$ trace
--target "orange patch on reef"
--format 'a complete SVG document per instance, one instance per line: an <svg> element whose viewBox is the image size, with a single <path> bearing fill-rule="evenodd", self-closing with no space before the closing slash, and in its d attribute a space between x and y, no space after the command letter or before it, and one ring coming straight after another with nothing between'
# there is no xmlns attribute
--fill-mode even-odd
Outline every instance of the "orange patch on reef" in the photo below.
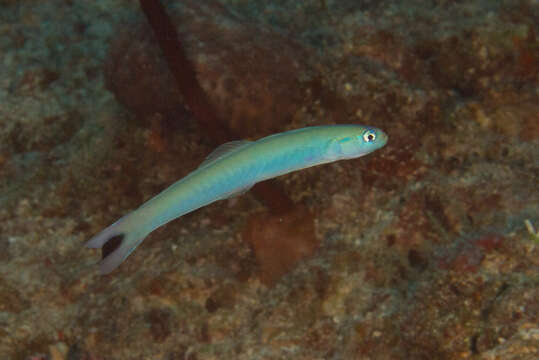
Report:
<svg viewBox="0 0 539 360"><path fill-rule="evenodd" d="M513 43L518 54L517 63L517 74L526 79L533 79L539 71L539 58L537 50L537 43L534 29L530 26L526 38L522 39L518 37L513 37Z"/></svg>
<svg viewBox="0 0 539 360"><path fill-rule="evenodd" d="M279 215L271 215L265 212L253 215L249 220L242 233L244 240L252 247L260 269L260 280L267 285L272 285L295 266L299 261L312 255L319 246L319 242L315 235L313 216L309 210L302 206L297 206L292 211Z"/></svg>
<svg viewBox="0 0 539 360"><path fill-rule="evenodd" d="M152 118L150 132L148 136L146 141L148 148L158 153L162 153L166 151L167 147L167 142L165 138L164 133L161 122L159 118Z"/></svg>

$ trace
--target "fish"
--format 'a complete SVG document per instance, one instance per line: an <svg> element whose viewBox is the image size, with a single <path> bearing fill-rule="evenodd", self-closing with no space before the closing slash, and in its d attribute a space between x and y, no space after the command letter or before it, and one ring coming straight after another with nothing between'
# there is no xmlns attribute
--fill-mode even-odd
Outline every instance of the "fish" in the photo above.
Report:
<svg viewBox="0 0 539 360"><path fill-rule="evenodd" d="M306 127L275 134L254 141L242 140L225 143L213 151L196 169L103 230L86 243L87 248L102 248L102 258L99 264L100 274L108 274L118 267L152 231L181 216L212 203L245 193L256 183L302 169L346 159L351 159L363 156L383 147L387 143L388 137L385 132L375 127L353 124L343 124Z"/></svg>

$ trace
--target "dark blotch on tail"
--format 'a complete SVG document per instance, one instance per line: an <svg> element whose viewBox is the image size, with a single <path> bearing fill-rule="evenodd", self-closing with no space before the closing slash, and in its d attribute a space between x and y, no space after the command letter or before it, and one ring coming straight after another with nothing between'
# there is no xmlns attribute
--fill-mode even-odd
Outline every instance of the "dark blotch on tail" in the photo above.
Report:
<svg viewBox="0 0 539 360"><path fill-rule="evenodd" d="M102 259L104 259L110 254L116 250L122 243L124 238L124 234L120 234L112 237L105 242L102 247Z"/></svg>

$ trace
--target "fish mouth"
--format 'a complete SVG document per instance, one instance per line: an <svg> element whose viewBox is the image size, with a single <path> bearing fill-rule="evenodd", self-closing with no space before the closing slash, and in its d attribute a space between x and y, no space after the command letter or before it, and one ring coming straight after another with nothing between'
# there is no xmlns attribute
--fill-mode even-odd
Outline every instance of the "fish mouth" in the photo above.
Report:
<svg viewBox="0 0 539 360"><path fill-rule="evenodd" d="M380 140L380 147L381 147L385 146L388 140L388 135L384 132L380 130L379 136Z"/></svg>

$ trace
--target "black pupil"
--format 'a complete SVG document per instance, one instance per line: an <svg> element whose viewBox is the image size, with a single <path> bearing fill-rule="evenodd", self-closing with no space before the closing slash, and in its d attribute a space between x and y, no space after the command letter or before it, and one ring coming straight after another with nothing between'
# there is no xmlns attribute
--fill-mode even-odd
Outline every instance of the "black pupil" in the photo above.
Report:
<svg viewBox="0 0 539 360"><path fill-rule="evenodd" d="M373 134L369 134L368 136L368 140L371 141L375 140L374 139L374 135Z"/></svg>

